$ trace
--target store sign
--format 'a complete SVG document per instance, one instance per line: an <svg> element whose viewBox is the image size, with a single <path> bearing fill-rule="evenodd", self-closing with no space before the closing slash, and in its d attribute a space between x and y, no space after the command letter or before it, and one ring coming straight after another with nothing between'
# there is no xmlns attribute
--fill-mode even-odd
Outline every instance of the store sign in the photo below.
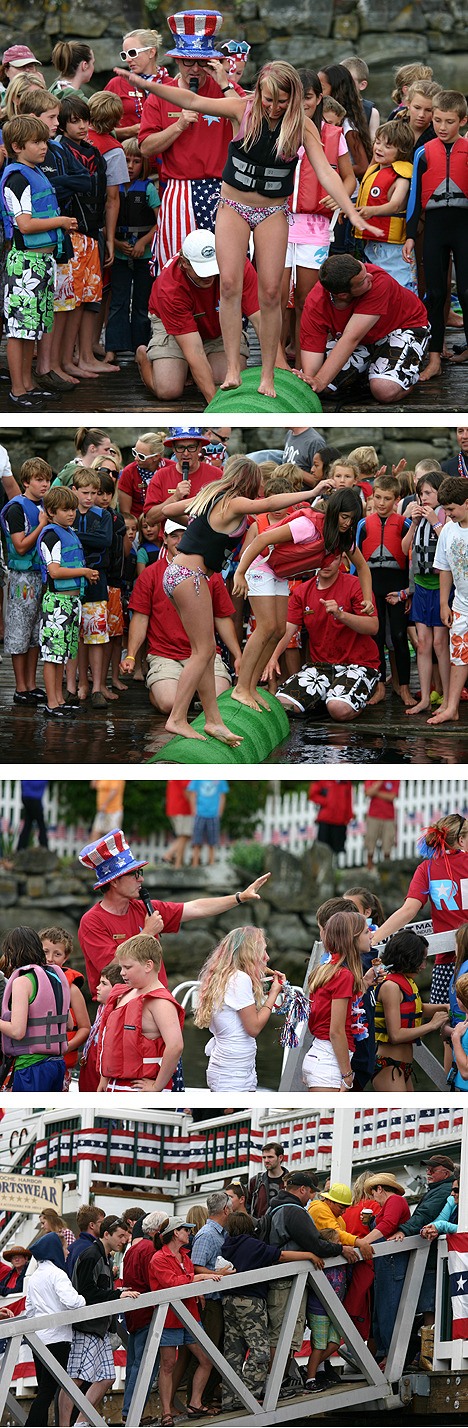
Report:
<svg viewBox="0 0 468 1428"><path fill-rule="evenodd" d="M0 1203L3 1210L11 1210L34 1214L39 1214L47 1208L52 1208L60 1215L62 1208L63 1182L60 1178L26 1176L18 1174L14 1174L2 1177L0 1172Z"/></svg>

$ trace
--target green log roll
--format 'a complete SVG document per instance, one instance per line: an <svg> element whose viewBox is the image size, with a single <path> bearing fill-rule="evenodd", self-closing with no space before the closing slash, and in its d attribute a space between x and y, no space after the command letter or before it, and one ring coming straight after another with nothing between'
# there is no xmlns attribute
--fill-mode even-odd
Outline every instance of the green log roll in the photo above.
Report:
<svg viewBox="0 0 468 1428"><path fill-rule="evenodd" d="M229 691L221 695L218 701L221 716L228 728L242 737L242 743L235 749L208 735L205 742L176 735L151 758L149 762L167 762L185 764L255 764L265 761L289 734L289 721L284 709L275 697L262 688L262 695L268 702L269 710L257 712L233 700ZM204 732L205 716L200 714L193 722L193 729Z"/></svg>
<svg viewBox="0 0 468 1428"><path fill-rule="evenodd" d="M278 413L297 414L322 412L322 406L318 396L307 383L288 370L275 368L275 382L276 398L261 395L258 391L261 373L260 365L246 368L241 375L241 386L227 391L218 390L215 396L206 408L206 414L235 412L237 420L237 413L254 413L265 414Z"/></svg>

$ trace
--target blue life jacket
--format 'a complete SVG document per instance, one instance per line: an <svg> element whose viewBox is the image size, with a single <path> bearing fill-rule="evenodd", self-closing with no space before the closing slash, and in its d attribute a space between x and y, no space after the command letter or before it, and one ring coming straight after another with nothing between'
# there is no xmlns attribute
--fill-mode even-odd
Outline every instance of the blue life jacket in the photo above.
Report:
<svg viewBox="0 0 468 1428"><path fill-rule="evenodd" d="M51 522L44 528L41 538L51 530L59 538L61 545L60 565L72 569L81 566L85 567L85 559L83 549L78 536L73 530ZM84 593L85 583L85 577L74 577L53 579L49 574L45 560L41 554L40 559L43 581L51 584L55 593L75 592L80 596Z"/></svg>
<svg viewBox="0 0 468 1428"><path fill-rule="evenodd" d="M30 570L40 571L40 558L37 543L21 556L16 550L5 518L11 506L18 504L24 512L26 523L25 535L29 535L39 524L39 511L43 508L24 495L19 495L9 500L0 513L0 522L6 538L7 564L9 569L21 571Z"/></svg>
<svg viewBox="0 0 468 1428"><path fill-rule="evenodd" d="M1 209L6 238L12 238L16 247L22 250L35 249L57 245L59 257L62 236L62 230L52 229L34 233L21 233L18 227L14 225L5 205L4 189L10 175L15 172L21 173L31 188L32 198L33 218L44 219L60 216L60 211L53 187L40 167L26 165L16 161L6 165L0 184Z"/></svg>

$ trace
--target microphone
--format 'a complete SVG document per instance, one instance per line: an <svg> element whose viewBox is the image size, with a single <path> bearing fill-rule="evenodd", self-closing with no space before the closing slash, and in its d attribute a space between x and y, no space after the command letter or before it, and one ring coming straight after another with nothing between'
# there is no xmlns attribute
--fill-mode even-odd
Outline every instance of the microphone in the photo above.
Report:
<svg viewBox="0 0 468 1428"><path fill-rule="evenodd" d="M189 81L189 90L194 93L198 93L199 87L199 78L196 76L192 76Z"/></svg>
<svg viewBox="0 0 468 1428"><path fill-rule="evenodd" d="M182 476L183 480L190 482L190 469L189 462L185 459L182 463Z"/></svg>
<svg viewBox="0 0 468 1428"><path fill-rule="evenodd" d="M153 915L155 909L154 909L150 895L148 890L143 884L140 889L139 897L141 901L143 901L144 905L149 916Z"/></svg>

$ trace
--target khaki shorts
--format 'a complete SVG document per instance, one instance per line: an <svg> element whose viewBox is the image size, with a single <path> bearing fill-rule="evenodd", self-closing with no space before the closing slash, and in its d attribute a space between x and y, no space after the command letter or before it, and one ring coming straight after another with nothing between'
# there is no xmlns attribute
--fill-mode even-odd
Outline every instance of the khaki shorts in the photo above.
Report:
<svg viewBox="0 0 468 1428"><path fill-rule="evenodd" d="M371 855L375 850L377 843L381 843L382 850L385 856L389 855L395 843L396 831L394 819L387 819L368 817L366 823L364 842L366 850Z"/></svg>
<svg viewBox="0 0 468 1428"><path fill-rule="evenodd" d="M147 358L153 362L161 359L173 359L186 360L176 338L172 335L167 333L162 321L155 314L150 314L151 326L151 336L147 348ZM208 339L203 345L206 356L216 352L224 352L224 341L220 335L217 339ZM248 357L249 350L246 336L242 332L240 352L242 356Z"/></svg>
<svg viewBox="0 0 468 1428"><path fill-rule="evenodd" d="M286 1310L289 1294L293 1280L279 1280L273 1282L268 1289L267 1300L267 1307L270 1347L275 1347L278 1342ZM307 1287L302 1298L291 1343L291 1349L298 1351L302 1345L306 1320L307 1296Z"/></svg>
<svg viewBox="0 0 468 1428"><path fill-rule="evenodd" d="M160 656L148 654L147 658L148 670L146 677L146 684L148 689L164 680L178 680L188 661L187 659L181 660L174 660ZM214 671L215 677L227 679L231 683L231 675L229 669L224 663L220 655L216 653L214 665Z"/></svg>

